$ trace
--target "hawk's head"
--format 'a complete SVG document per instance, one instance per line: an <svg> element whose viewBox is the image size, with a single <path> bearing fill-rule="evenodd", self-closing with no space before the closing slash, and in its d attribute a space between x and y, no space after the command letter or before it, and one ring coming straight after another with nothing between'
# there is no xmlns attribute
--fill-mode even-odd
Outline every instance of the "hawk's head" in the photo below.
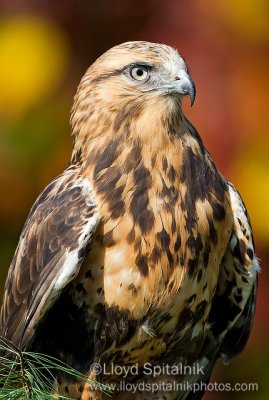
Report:
<svg viewBox="0 0 269 400"><path fill-rule="evenodd" d="M94 84L106 81L108 86L112 83L115 87L120 88L127 93L133 93L137 95L151 92L149 93L160 95L167 95L174 94L178 97L189 94L191 99L191 104L193 104L195 97L195 87L193 82L188 74L186 64L176 50L167 45L144 42L127 42L114 47L101 56L88 70L88 76L92 78Z"/></svg>
<svg viewBox="0 0 269 400"><path fill-rule="evenodd" d="M81 127L82 120L84 129L88 129L100 119L108 126L113 124L119 115L128 113L129 121L134 117L142 116L141 127L146 120L154 121L154 115L158 119L170 114L170 110L178 112L182 97L189 93L192 105L195 99L195 86L188 73L186 65L183 59L176 50L166 45L140 41L122 43L110 49L95 61L86 72L79 86L74 105L72 116L73 133L77 134Z"/></svg>

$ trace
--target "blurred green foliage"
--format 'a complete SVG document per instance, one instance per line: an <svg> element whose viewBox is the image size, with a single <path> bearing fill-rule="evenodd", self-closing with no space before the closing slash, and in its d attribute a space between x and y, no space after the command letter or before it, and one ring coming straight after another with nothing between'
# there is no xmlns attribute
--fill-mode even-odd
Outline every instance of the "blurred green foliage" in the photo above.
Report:
<svg viewBox="0 0 269 400"><path fill-rule="evenodd" d="M215 380L232 382L259 382L260 389L258 393L237 392L207 394L207 399L244 398L266 399L269 394L268 379L268 315L267 311L268 295L268 273L266 269L269 253L269 141L268 85L269 47L268 0L238 0L234 3L223 0L171 0L167 2L160 0L144 0L142 4L132 0L100 0L68 0L63 3L50 0L35 2L31 0L15 1L2 0L0 24L0 263L0 292L2 290L7 270L13 255L23 223L34 200L47 183L65 168L69 160L72 144L69 132L68 119L74 93L82 75L91 62L111 46L127 40L146 40L166 43L176 47L187 61L197 88L197 101L191 110L186 102L184 109L188 117L196 126L219 168L239 189L249 210L254 230L258 255L262 259L263 272L261 276L256 320L252 336L245 353L227 367L220 366L215 373Z"/></svg>

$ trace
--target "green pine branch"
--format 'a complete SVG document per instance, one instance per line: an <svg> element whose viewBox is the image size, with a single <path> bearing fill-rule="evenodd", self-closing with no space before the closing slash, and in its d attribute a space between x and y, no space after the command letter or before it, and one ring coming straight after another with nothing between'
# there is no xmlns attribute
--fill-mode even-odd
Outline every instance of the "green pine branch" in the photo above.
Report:
<svg viewBox="0 0 269 400"><path fill-rule="evenodd" d="M55 400L55 397L64 400L73 400L58 393L54 385L55 381L54 375L55 371L64 373L71 377L83 382L88 383L106 394L111 395L111 389L107 386L91 380L86 376L61 361L49 356L39 353L22 351L5 338L0 337L0 400L4 399L9 400Z"/></svg>

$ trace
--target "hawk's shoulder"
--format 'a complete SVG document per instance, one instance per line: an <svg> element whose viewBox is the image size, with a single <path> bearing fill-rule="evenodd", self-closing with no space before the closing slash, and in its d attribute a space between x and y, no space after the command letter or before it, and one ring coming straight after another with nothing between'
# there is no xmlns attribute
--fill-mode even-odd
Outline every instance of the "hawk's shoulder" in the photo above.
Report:
<svg viewBox="0 0 269 400"><path fill-rule="evenodd" d="M23 346L32 338L35 327L46 311L51 306L62 290L77 274L85 254L86 246L97 227L100 220L91 183L80 175L72 165L44 189L36 201L32 208L24 226L14 258L10 267L5 287L4 300L1 312L1 335L14 342L14 344Z"/></svg>

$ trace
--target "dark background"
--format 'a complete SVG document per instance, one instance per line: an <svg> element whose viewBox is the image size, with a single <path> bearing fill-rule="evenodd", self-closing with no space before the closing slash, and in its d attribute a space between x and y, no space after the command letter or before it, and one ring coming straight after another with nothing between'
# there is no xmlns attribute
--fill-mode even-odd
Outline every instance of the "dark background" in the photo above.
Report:
<svg viewBox="0 0 269 400"><path fill-rule="evenodd" d="M207 399L266 399L269 394L268 337L268 309L269 305L267 264L269 256L269 138L268 134L269 122L268 100L269 66L269 0L238 0L231 2L224 0L145 0L141 2L132 0L67 0L63 1L47 0L0 0L0 241L0 292L25 219L34 200L47 183L65 168L69 160L72 142L70 137L69 116L73 96L80 79L88 65L111 46L129 40L145 40L165 43L176 47L187 62L197 89L196 103L192 109L184 101L184 112L197 128L222 173L234 183L241 192L251 216L256 242L257 251L263 269L260 279L258 303L254 328L246 351L227 367L219 363L211 380L222 382L258 382L259 392L215 392L207 395Z"/></svg>

